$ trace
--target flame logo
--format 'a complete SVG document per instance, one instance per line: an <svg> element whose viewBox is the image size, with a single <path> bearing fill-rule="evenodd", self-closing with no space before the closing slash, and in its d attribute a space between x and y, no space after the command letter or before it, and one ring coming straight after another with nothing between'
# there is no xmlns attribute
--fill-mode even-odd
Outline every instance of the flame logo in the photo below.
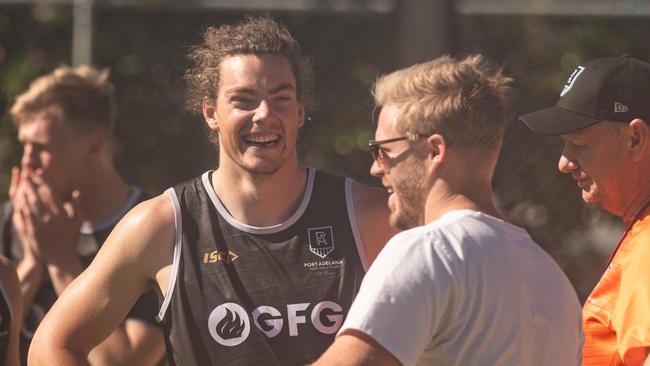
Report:
<svg viewBox="0 0 650 366"><path fill-rule="evenodd" d="M251 328L250 319L246 310L241 305L232 302L228 302L215 307L210 314L208 318L208 330L212 338L218 343L224 346L236 346L244 342L249 336Z"/></svg>
<svg viewBox="0 0 650 366"><path fill-rule="evenodd" d="M237 338L241 337L242 333L245 328L245 324L243 320L239 317L239 314L233 312L229 309L226 308L226 316L222 320L217 323L216 327L216 331L219 336L225 340Z"/></svg>

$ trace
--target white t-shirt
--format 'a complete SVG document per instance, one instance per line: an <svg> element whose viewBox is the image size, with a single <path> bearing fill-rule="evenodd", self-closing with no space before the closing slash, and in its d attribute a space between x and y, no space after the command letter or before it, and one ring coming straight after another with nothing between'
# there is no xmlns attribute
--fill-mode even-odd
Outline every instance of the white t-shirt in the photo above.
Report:
<svg viewBox="0 0 650 366"><path fill-rule="evenodd" d="M470 210L451 211L430 224L402 232L391 239L366 274L359 292L339 334L348 329L356 329L370 336L405 365L580 365L583 339L581 308L573 287L557 264L530 237L525 230L488 215Z"/></svg>

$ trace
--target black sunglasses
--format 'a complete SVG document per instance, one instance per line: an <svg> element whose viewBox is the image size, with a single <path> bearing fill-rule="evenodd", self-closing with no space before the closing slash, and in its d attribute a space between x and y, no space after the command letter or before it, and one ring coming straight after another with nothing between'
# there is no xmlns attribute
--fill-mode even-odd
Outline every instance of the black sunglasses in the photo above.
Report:
<svg viewBox="0 0 650 366"><path fill-rule="evenodd" d="M400 137L393 138L382 140L369 140L368 147L371 154L374 160L380 163L379 159L383 159L383 154L380 148L381 145L388 143L400 141L407 140L411 137L407 136L402 136Z"/></svg>
<svg viewBox="0 0 650 366"><path fill-rule="evenodd" d="M368 148L374 160L380 165L382 165L382 160L384 160L385 156L383 152L380 148L381 145L388 143L400 141L405 140L414 140L417 138L428 138L430 135L419 134L410 135L397 137L383 140L369 140Z"/></svg>

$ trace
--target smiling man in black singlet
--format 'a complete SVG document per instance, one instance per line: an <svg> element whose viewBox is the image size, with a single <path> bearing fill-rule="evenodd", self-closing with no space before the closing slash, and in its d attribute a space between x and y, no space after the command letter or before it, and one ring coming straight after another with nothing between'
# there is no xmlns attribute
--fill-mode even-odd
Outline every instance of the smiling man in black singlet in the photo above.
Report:
<svg viewBox="0 0 650 366"><path fill-rule="evenodd" d="M203 114L219 152L219 167L137 206L118 225L89 269L62 296L37 333L29 359L35 364L65 364L83 360L87 352L114 328L138 295L152 282L163 298L158 318L165 328L168 360L171 364L286 365L310 363L331 343L348 310L365 271L390 235L385 192L299 165L295 147L299 128L303 125L311 96L309 66L288 30L267 17L249 18L238 24L207 29L203 43L189 55L194 65L186 75L189 85L189 105Z"/></svg>

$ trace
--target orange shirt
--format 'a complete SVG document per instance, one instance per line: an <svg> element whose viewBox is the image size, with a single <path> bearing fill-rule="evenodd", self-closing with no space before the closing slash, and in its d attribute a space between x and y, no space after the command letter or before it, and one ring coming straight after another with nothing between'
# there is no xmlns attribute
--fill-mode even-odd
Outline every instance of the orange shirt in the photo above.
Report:
<svg viewBox="0 0 650 366"><path fill-rule="evenodd" d="M583 308L585 339L583 354L583 366L598 365L642 365L650 348L650 209L646 209L624 236L607 269L587 300Z"/></svg>

